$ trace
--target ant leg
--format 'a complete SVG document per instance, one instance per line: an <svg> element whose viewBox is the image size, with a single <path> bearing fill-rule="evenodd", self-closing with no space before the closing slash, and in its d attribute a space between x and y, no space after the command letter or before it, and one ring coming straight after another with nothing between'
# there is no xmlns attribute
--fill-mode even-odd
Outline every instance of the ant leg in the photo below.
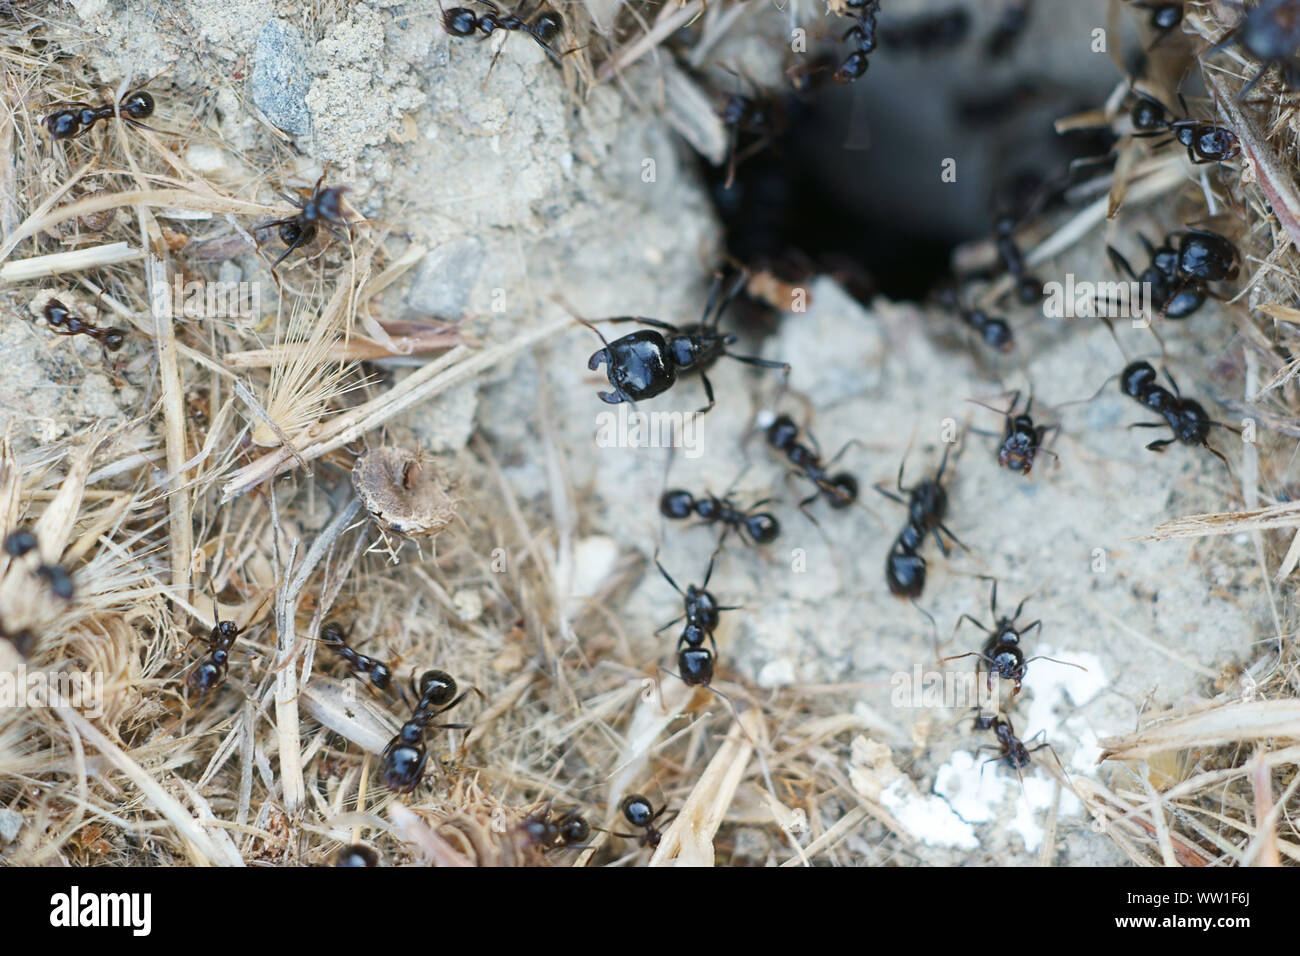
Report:
<svg viewBox="0 0 1300 956"><path fill-rule="evenodd" d="M1167 446L1175 443L1176 439L1171 438L1169 439L1161 440L1150 443L1146 446L1147 449L1156 452L1162 452Z"/></svg>
<svg viewBox="0 0 1300 956"><path fill-rule="evenodd" d="M900 504L907 505L907 502L902 498L890 491L883 488L878 484L873 485L874 490L886 497Z"/></svg>
<svg viewBox="0 0 1300 956"><path fill-rule="evenodd" d="M656 566L662 575L679 595L684 595L680 588L664 568L658 559L657 552L654 561Z"/></svg>
<svg viewBox="0 0 1300 956"><path fill-rule="evenodd" d="M827 471L837 462L850 447L857 446L866 449L865 444L857 439L851 439L823 466Z"/></svg>
<svg viewBox="0 0 1300 956"><path fill-rule="evenodd" d="M791 367L787 362L768 360L750 356L743 356L728 352L723 352L727 357L739 362L759 367L784 370L787 374L791 371Z"/></svg>
<svg viewBox="0 0 1300 956"><path fill-rule="evenodd" d="M708 403L705 407L697 410L697 414L705 414L713 408L716 402L712 386L710 381L705 373L701 370L700 377L705 390Z"/></svg>
<svg viewBox="0 0 1300 956"><path fill-rule="evenodd" d="M1106 248L1108 257L1113 265L1117 270L1122 271L1129 276L1132 281L1139 282L1139 277L1134 271L1127 259L1112 246L1108 245Z"/></svg>
<svg viewBox="0 0 1300 956"><path fill-rule="evenodd" d="M939 535L940 530L950 538L950 539L968 553L970 552L970 548L966 545L943 523L939 523L933 530L936 540L943 542ZM947 549L943 547L941 542L941 549L945 557L949 557Z"/></svg>

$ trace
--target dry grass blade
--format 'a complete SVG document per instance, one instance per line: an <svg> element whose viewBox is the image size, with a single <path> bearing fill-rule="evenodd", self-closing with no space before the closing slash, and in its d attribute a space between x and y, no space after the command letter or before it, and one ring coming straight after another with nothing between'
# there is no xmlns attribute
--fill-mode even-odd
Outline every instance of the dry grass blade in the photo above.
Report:
<svg viewBox="0 0 1300 956"><path fill-rule="evenodd" d="M1247 740L1300 740L1300 700L1294 699L1240 702L1214 706L1199 712L1170 716L1130 734L1101 739L1098 745L1103 748L1102 759L1127 760L1143 760L1165 752L1196 747L1208 747Z"/></svg>

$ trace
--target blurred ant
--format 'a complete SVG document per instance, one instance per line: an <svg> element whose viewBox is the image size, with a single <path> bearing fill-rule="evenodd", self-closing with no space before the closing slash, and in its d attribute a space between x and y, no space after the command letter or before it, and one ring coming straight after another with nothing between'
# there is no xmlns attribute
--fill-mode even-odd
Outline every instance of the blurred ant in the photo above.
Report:
<svg viewBox="0 0 1300 956"><path fill-rule="evenodd" d="M932 534L946 558L949 553L940 531L960 546L965 547L943 522L947 510L948 498L942 483L950 449L946 447L938 471L933 479L927 478L909 489L902 484L905 462L900 463L896 494L876 484L874 490L908 508L908 522L891 547L886 563L886 581L891 593L898 597L915 599L922 594L926 577L926 561L918 552L928 532ZM909 495L906 501L901 494Z"/></svg>
<svg viewBox="0 0 1300 956"><path fill-rule="evenodd" d="M219 609L216 614L217 619L208 637L204 642L208 649L208 653L189 674L186 681L187 687L201 699L217 687L225 680L228 669L230 649L242 631L233 620L220 620Z"/></svg>
<svg viewBox="0 0 1300 956"><path fill-rule="evenodd" d="M46 116L43 122L52 140L56 141L76 138L84 134L98 122L118 115L127 123L140 129L152 129L140 121L152 115L155 105L154 97L143 89L137 89L124 95L118 104L109 104L99 107L80 102L67 104L61 109Z"/></svg>
<svg viewBox="0 0 1300 956"><path fill-rule="evenodd" d="M1111 246L1107 246L1107 254L1114 266L1126 274L1135 282L1149 285L1153 302L1159 315L1172 320L1184 319L1197 311L1208 297L1220 298L1209 289L1210 282L1236 279L1239 271L1240 253L1231 241L1209 230L1195 229L1167 235L1160 247L1154 247L1146 237L1138 234L1151 264L1138 276L1126 258Z"/></svg>
<svg viewBox="0 0 1300 956"><path fill-rule="evenodd" d="M799 428L789 416L782 413L767 427L767 438L771 447L785 454L789 461L799 472L816 486L816 490L797 505L802 511L820 495L825 497L833 510L847 507L858 499L858 483L856 478L848 472L839 472L831 476L830 469L854 441L850 441L829 461L823 465L820 452L814 439L812 449L798 441Z"/></svg>
<svg viewBox="0 0 1300 956"><path fill-rule="evenodd" d="M985 750L999 750L1000 754L989 761L1002 760L1011 768L1019 772L1030 764L1030 758L1033 753L1044 748L1051 750L1059 766L1061 761L1049 743L1045 741L1037 746L1032 748L1016 737L1009 719L1005 720L997 716L980 714L975 718L974 729L978 731L992 730L997 740L997 745L981 745L975 750L976 755ZM1045 731L1040 731L1032 740L1045 736Z"/></svg>
<svg viewBox="0 0 1300 956"><path fill-rule="evenodd" d="M324 179L328 172L328 162L308 198L302 200L289 196L284 197L300 210L296 215L260 224L254 227L254 233L276 228L281 241L287 247L271 265L271 271L278 281L277 266L296 249L312 241L317 234L317 229L323 227L345 244L349 241L349 236L339 232L336 226L341 225L350 231L350 224L343 218L342 197L347 187L323 188Z"/></svg>
<svg viewBox="0 0 1300 956"><path fill-rule="evenodd" d="M766 99L734 93L727 95L719 112L724 126L728 132L728 150L727 175L722 188L728 190L732 189L736 168L747 159L762 150L785 131L787 124L786 114L780 100L774 97ZM744 148L740 148L741 136L753 137Z"/></svg>
<svg viewBox="0 0 1300 956"><path fill-rule="evenodd" d="M69 601L75 596L75 585L69 572L60 565L41 563L33 570L35 574L46 582L54 594L62 600ZM4 551L12 558L21 558L35 550L38 544L36 537L28 529L19 529L6 536L4 543Z"/></svg>
<svg viewBox="0 0 1300 956"><path fill-rule="evenodd" d="M1031 471L1035 457L1041 452L1055 456L1054 452L1042 447L1043 440L1049 432L1060 432L1059 424L1036 426L1031 416L1033 396L1029 396L1023 411L1017 414L1015 410L1022 394L1017 390L1012 393L1010 406L1004 411L976 402L982 406L1001 413L1004 417L1004 430L998 452L998 465L1027 476ZM982 434L993 434L986 432L978 432Z"/></svg>
<svg viewBox="0 0 1300 956"><path fill-rule="evenodd" d="M1147 47L1148 52L1165 39L1182 23L1184 13L1182 0L1175 2L1160 2L1160 0L1130 0L1131 5L1136 8L1149 11L1148 25L1157 32L1157 38Z"/></svg>
<svg viewBox="0 0 1300 956"><path fill-rule="evenodd" d="M1021 640L1029 631L1041 628L1041 619L1019 628L1017 623L1028 598L1023 599L1010 616L998 616L996 608L997 581L993 579L990 597L990 614L993 620L992 628L987 627L966 612L960 616L953 632L954 637L963 622L969 621L989 636L982 650L942 658L943 662L976 656L976 674L978 679L981 662L989 665L986 687L991 694L995 677L1014 682L1013 698L1019 694L1030 662L1041 659L1082 668L1072 663L1041 656L1026 659L1021 648Z"/></svg>
<svg viewBox="0 0 1300 956"><path fill-rule="evenodd" d="M1287 90L1293 92L1300 88L1300 58L1296 55L1300 46L1300 0L1264 0L1259 5L1247 11L1239 24L1204 55L1213 54L1233 44L1238 45L1261 62L1260 69L1235 98L1240 103L1271 68L1276 66Z"/></svg>
<svg viewBox="0 0 1300 956"><path fill-rule="evenodd" d="M1031 0L1013 0L1004 10L986 44L986 55L998 59L1008 54L1020 39L1028 25L1031 4Z"/></svg>
<svg viewBox="0 0 1300 956"><path fill-rule="evenodd" d="M1182 398L1175 381L1166 368L1165 375L1173 389L1172 393L1159 384L1156 371L1148 362L1139 360L1129 364L1120 375L1120 386L1123 393L1164 418L1164 423L1142 422L1132 424L1130 428L1170 427L1174 437L1154 441L1145 446L1150 450L1160 452L1176 441L1186 444L1204 447L1228 466L1227 458L1207 442L1210 427L1216 425L1233 430L1228 426L1210 419L1202 405L1191 399Z"/></svg>
<svg viewBox="0 0 1300 956"><path fill-rule="evenodd" d="M343 847L336 853L334 867L376 867L379 863L378 855L374 850L361 844L356 844Z"/></svg>
<svg viewBox="0 0 1300 956"><path fill-rule="evenodd" d="M542 807L525 817L518 827L528 845L541 848L543 852L558 849L572 849L583 848L589 839L593 829L576 808L572 809L557 817L552 817L551 805L552 801L548 799Z"/></svg>
<svg viewBox="0 0 1300 956"><path fill-rule="evenodd" d="M638 834L631 834L612 832L613 836L629 839L636 839L641 847L658 848L662 837L662 826L656 826L655 822L668 808L666 804L655 811L652 802L642 794L633 793L626 796L621 802L619 808L628 824L642 831Z"/></svg>
<svg viewBox="0 0 1300 956"><path fill-rule="evenodd" d="M895 51L910 51L923 52L949 49L960 44L969 33L971 22L969 12L963 7L955 7L949 10L916 15L905 20L888 22L881 26L881 38L888 48Z"/></svg>
<svg viewBox="0 0 1300 956"><path fill-rule="evenodd" d="M71 336L82 334L88 335L100 343L105 353L118 351L125 342L125 331L115 328L100 328L85 320L73 315L61 301L50 298L43 308L43 316L56 334Z"/></svg>
<svg viewBox="0 0 1300 956"><path fill-rule="evenodd" d="M1228 128L1196 119L1173 120L1171 110L1153 96L1135 91L1136 101L1130 112L1130 120L1134 128L1134 138L1149 138L1168 134L1171 138L1154 146L1159 148L1175 140L1187 150L1188 158L1193 164L1200 165L1225 162L1236 157L1241 151L1238 137Z"/></svg>
<svg viewBox="0 0 1300 956"><path fill-rule="evenodd" d="M746 364L790 372L789 364L729 352L727 348L737 341L737 335L719 333L718 326L723 312L744 286L748 276L741 272L722 296L723 275L716 277L699 322L679 327L667 322L643 317L624 316L598 320L612 322L641 322L653 328L636 331L610 342L590 321L578 319L599 336L605 347L591 355L587 368L594 370L607 363L607 377L614 390L597 394L607 404L638 401L660 395L675 383L679 374L698 371L709 403L697 413L706 413L716 405L712 386L705 372L723 356Z"/></svg>
<svg viewBox="0 0 1300 956"><path fill-rule="evenodd" d="M770 501L767 497L752 504L746 512L738 509L731 498L725 495L720 498L711 494L696 499L688 490L673 489L664 492L660 500L660 511L663 516L675 520L687 519L693 514L707 524L721 523L724 527L723 538L733 528L755 545L768 544L778 536L780 529L779 521L772 514L755 510Z"/></svg>
<svg viewBox="0 0 1300 956"><path fill-rule="evenodd" d="M476 0L491 11L478 17L471 9L464 7L454 7L444 11L442 21L447 33L459 38L470 37L477 30L487 37L497 30L522 32L530 36L553 58L558 60L559 56L551 44L563 28L564 22L560 14L553 11L536 13L530 21L519 12L527 5L522 3L516 10L504 15L492 0Z"/></svg>
<svg viewBox="0 0 1300 956"><path fill-rule="evenodd" d="M341 625L331 620L320 629L319 639L347 662L354 673L363 678L368 677L372 685L379 690L386 691L391 690L392 671L389 665L375 658L359 653L347 644L352 631L351 626L345 634Z"/></svg>
<svg viewBox="0 0 1300 956"><path fill-rule="evenodd" d="M405 793L414 790L422 778L428 757L424 734L427 729L468 729L468 724L430 724L433 718L455 707L468 695L469 690L457 696L457 681L444 671L432 669L425 672L413 686L418 701L411 717L388 743L382 754L385 784L394 792Z"/></svg>
<svg viewBox="0 0 1300 956"><path fill-rule="evenodd" d="M1032 305L1043 297L1043 285L1041 281L1027 272L1022 255L1013 235L1017 224L1012 216L1000 216L995 222L995 242L998 254L1001 259L1008 274L1015 280L1017 298L1021 304Z"/></svg>
<svg viewBox="0 0 1300 956"><path fill-rule="evenodd" d="M0 625L0 636L10 641L19 655L25 659L30 657L36 646L37 641L35 635L30 629L24 628L12 633Z"/></svg>
<svg viewBox="0 0 1300 956"><path fill-rule="evenodd" d="M713 679L717 648L713 632L718 627L720 612L738 609L738 606L720 606L707 587L713 571L717 555L716 550L710 560L703 583L699 586L692 584L683 592L660 562L657 553L654 559L656 566L663 577L683 599L684 613L656 630L657 634L685 619L685 626L677 644L679 677L687 686L708 685ZM706 638L712 646L712 650L703 646Z"/></svg>
<svg viewBox="0 0 1300 956"><path fill-rule="evenodd" d="M845 58L833 74L834 81L841 84L852 83L866 74L869 65L868 57L877 46L876 33L880 0L842 0L848 11L844 15L856 21L844 34L843 41L854 45L855 49Z"/></svg>

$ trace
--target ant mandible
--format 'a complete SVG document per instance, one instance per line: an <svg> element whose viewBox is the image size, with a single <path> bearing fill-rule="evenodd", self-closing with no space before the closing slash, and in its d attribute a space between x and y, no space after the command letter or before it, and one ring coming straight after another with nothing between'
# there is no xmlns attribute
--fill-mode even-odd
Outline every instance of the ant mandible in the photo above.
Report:
<svg viewBox="0 0 1300 956"><path fill-rule="evenodd" d="M106 352L117 352L125 342L125 331L115 328L100 328L85 320L73 315L61 301L50 298L43 308L43 315L55 333L67 336L82 334L88 335L98 341Z"/></svg>
<svg viewBox="0 0 1300 956"><path fill-rule="evenodd" d="M1227 465L1225 456L1208 444L1208 437L1210 426L1228 427L1209 418L1203 406L1191 399L1183 398L1176 383L1166 368L1165 373L1173 389L1172 393L1159 384L1156 371L1148 362L1140 360L1129 364L1120 375L1120 385L1122 392L1148 409L1161 415L1173 433L1173 437L1154 441L1145 446L1150 450L1160 452L1176 441L1205 448ZM1140 422L1129 426L1135 428L1162 427L1162 423Z"/></svg>
<svg viewBox="0 0 1300 956"><path fill-rule="evenodd" d="M350 238L337 230L336 225L342 225L350 231L350 224L343 218L342 197L347 187L322 188L329 166L328 162L307 199L300 201L292 197L285 197L300 210L296 215L264 223L254 227L255 234L275 227L286 248L272 264L271 271L278 281L277 266L296 249L310 242L315 238L318 228L323 227L342 242L348 242Z"/></svg>
<svg viewBox="0 0 1300 956"><path fill-rule="evenodd" d="M743 511L736 507L732 499L726 495L720 498L711 494L697 498L688 491L681 489L673 489L664 492L660 500L660 512L665 517L676 520L688 519L693 514L707 524L719 523L724 526L722 541L730 530L735 529L755 545L768 544L778 536L780 529L779 521L771 514L756 510L771 500L767 498L759 500Z"/></svg>
<svg viewBox="0 0 1300 956"><path fill-rule="evenodd" d="M390 741L382 753L384 778L387 786L395 792L404 793L414 790L422 778L428 757L423 733L431 727L445 729L468 729L468 724L430 724L434 717L455 707L468 695L468 691L457 696L457 681L444 671L432 669L423 674L414 686L418 701L411 717Z"/></svg>
<svg viewBox="0 0 1300 956"><path fill-rule="evenodd" d="M594 370L607 363L607 377L614 391L597 393L600 399L609 404L638 401L660 395L675 383L679 374L698 371L709 403L697 413L706 413L716 405L712 385L705 373L720 358L725 356L746 364L790 372L789 364L729 352L727 348L738 340L736 335L719 333L718 326L723 312L744 286L747 276L743 272L722 296L723 277L720 273L715 279L700 321L681 327L660 320L631 316L614 317L598 321L645 323L653 328L636 331L610 342L590 321L579 319L600 337L605 347L591 355L587 368Z"/></svg>
<svg viewBox="0 0 1300 956"><path fill-rule="evenodd" d="M902 484L905 462L900 463L897 481L898 495L876 484L874 490L908 508L908 522L891 547L886 564L886 580L890 591L897 597L915 599L923 592L926 576L926 560L918 553L927 532L932 533L944 556L948 556L948 550L940 531L960 546L965 547L943 522L947 510L948 498L942 483L950 449L946 447L934 479L927 478L909 489ZM901 494L909 495L907 500L902 499Z"/></svg>
<svg viewBox="0 0 1300 956"><path fill-rule="evenodd" d="M820 495L826 497L833 510L847 507L857 500L859 486L856 478L846 471L831 475L830 469L849 447L856 442L851 440L829 461L823 464L815 439L811 439L814 447L810 448L798 441L799 428L790 416L781 414L767 428L767 438L770 445L784 454L796 469L816 486L816 490L798 504L802 511Z"/></svg>
<svg viewBox="0 0 1300 956"><path fill-rule="evenodd" d="M1015 411L1020 399L1020 390L1012 392L1010 407L1003 413L1004 421L1004 430L997 457L1000 466L1027 476L1031 472L1035 457L1041 452L1055 456L1054 452L1042 447L1042 442L1048 433L1060 431L1060 424L1035 425L1031 415L1033 396L1028 397L1024 410L1019 413ZM994 411L999 409L977 403ZM985 431L979 434L993 434Z"/></svg>
<svg viewBox="0 0 1300 956"><path fill-rule="evenodd" d="M658 826L654 823L667 809L667 804L655 810L650 800L642 794L634 793L627 795L620 803L619 809L627 823L641 831L638 835L614 832L611 835L627 839L636 839L641 847L658 848L662 837L662 825Z"/></svg>
<svg viewBox="0 0 1300 956"><path fill-rule="evenodd" d="M392 671L388 664L375 658L359 653L349 646L348 641L352 630L351 626L346 634L337 622L332 621L326 623L321 629L319 639L347 662L355 674L362 677L368 677L372 685L380 690L386 691L391 689Z"/></svg>
<svg viewBox="0 0 1300 956"><path fill-rule="evenodd" d="M138 128L150 129L140 121L152 115L156 104L153 97L142 88L126 93L117 105L108 104L97 108L85 103L72 103L44 118L43 122L52 140L56 141L76 138L84 134L98 122L119 115L127 123Z"/></svg>

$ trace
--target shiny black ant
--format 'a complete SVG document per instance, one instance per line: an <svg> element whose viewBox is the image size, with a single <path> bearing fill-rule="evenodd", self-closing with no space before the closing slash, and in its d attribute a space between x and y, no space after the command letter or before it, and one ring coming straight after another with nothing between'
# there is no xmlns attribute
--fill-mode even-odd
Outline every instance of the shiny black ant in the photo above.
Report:
<svg viewBox="0 0 1300 956"><path fill-rule="evenodd" d="M375 867L379 865L379 858L376 852L371 848L361 844L356 844L343 847L336 853L334 867Z"/></svg>
<svg viewBox="0 0 1300 956"><path fill-rule="evenodd" d="M612 832L613 836L628 839L636 839L641 847L658 848L662 837L662 825L656 825L656 821L667 811L667 804L655 810L652 803L646 796L637 793L633 793L626 796L620 803L619 809L627 823L642 832L632 834Z"/></svg>
<svg viewBox="0 0 1300 956"><path fill-rule="evenodd" d="M392 670L388 664L375 658L359 653L347 644L352 628L345 634L342 626L332 621L326 623L320 630L319 639L347 662L354 673L363 678L368 677L372 685L380 690L387 691L391 688Z"/></svg>
<svg viewBox="0 0 1300 956"><path fill-rule="evenodd" d="M776 98L765 99L734 93L727 95L718 113L728 133L727 166L727 175L722 188L729 191L734 181L736 168L749 157L759 152L783 133L787 125L786 116L780 100ZM740 142L742 137L752 137L742 150Z"/></svg>
<svg viewBox="0 0 1300 956"><path fill-rule="evenodd" d="M464 7L454 7L444 11L442 21L447 33L459 38L469 37L477 31L487 37L497 30L522 32L530 36L553 58L558 59L558 55L551 44L563 29L564 21L559 13L552 11L538 13L530 20L520 13L524 5L505 15L491 0L476 0L491 10L479 17L472 9Z"/></svg>
<svg viewBox="0 0 1300 956"><path fill-rule="evenodd" d="M186 681L187 687L200 698L208 694L222 683L227 675L230 649L242 631L233 620L220 620L220 614L217 610L217 620L205 642L209 652L189 674Z"/></svg>
<svg viewBox="0 0 1300 956"><path fill-rule="evenodd" d="M52 140L65 140L79 137L100 121L119 115L127 123L140 129L151 129L140 121L151 116L155 108L154 98L142 88L126 93L119 103L95 107L85 103L71 103L45 117L43 122Z"/></svg>
<svg viewBox="0 0 1300 956"><path fill-rule="evenodd" d="M278 279L277 266L296 249L312 241L322 227L345 244L350 238L338 230L337 225L341 225L350 231L350 224L343 218L342 197L347 187L322 188L328 169L328 163L309 196L304 200L288 196L284 197L300 210L296 215L260 224L254 227L255 234L276 227L281 242L287 247L271 265L272 274Z"/></svg>
<svg viewBox="0 0 1300 956"><path fill-rule="evenodd" d="M843 0L849 12L844 15L856 21L844 34L843 41L854 45L855 49L850 53L834 72L833 77L837 83L846 84L854 82L866 74L869 64L868 57L875 50L877 43L876 34L880 0Z"/></svg>
<svg viewBox="0 0 1300 956"><path fill-rule="evenodd" d="M1140 360L1129 364L1120 374L1120 386L1123 393L1164 418L1164 423L1144 422L1132 424L1130 428L1170 427L1174 437L1154 441L1145 446L1150 450L1160 452L1176 441L1205 448L1227 465L1225 456L1208 444L1208 436L1211 426L1230 427L1210 419L1202 405L1191 399L1183 398L1174 380L1166 368L1165 375L1173 389L1172 393L1159 384L1156 371L1148 362Z"/></svg>
<svg viewBox="0 0 1300 956"><path fill-rule="evenodd" d="M734 528L755 545L771 543L778 536L780 529L779 521L770 513L756 511L770 500L766 498L752 504L748 510L740 510L729 496L720 497L710 494L697 498L688 491L681 489L673 489L664 492L660 500L660 513L669 519L678 520L689 518L693 514L707 524L720 524L724 526L723 537Z"/></svg>
<svg viewBox="0 0 1300 956"><path fill-rule="evenodd" d="M1205 52L1207 56L1234 44L1238 45L1261 62L1260 69L1235 98L1241 102L1269 70L1276 65L1286 88L1290 91L1300 90L1300 58L1296 55L1300 47L1300 0L1264 0L1259 5L1247 11L1242 21L1217 44Z"/></svg>
<svg viewBox="0 0 1300 956"><path fill-rule="evenodd" d="M1035 457L1041 452L1055 456L1054 452L1041 446L1048 433L1059 432L1060 424L1036 425L1031 415L1033 396L1029 396L1023 412L1015 413L1021 394L1017 389L1011 396L1011 402L1007 410L1001 413L1004 417L1004 430L998 450L998 465L1026 476L1031 472ZM994 411L1001 410L978 403ZM979 434L993 434L986 431Z"/></svg>
<svg viewBox="0 0 1300 956"><path fill-rule="evenodd" d="M424 734L429 728L452 729L468 729L468 724L430 724L433 718L455 707L468 695L469 690L456 697L457 681L444 671L434 669L425 672L414 685L418 701L411 717L386 746L382 754L385 784L394 792L405 793L414 790L422 778L428 757Z"/></svg>
<svg viewBox="0 0 1300 956"><path fill-rule="evenodd" d="M60 300L50 298L43 308L43 315L54 332L61 335L72 336L83 334L90 336L100 343L106 353L118 351L125 342L125 331L115 328L100 328L87 321L72 314Z"/></svg>
<svg viewBox="0 0 1300 956"><path fill-rule="evenodd" d="M1041 629L1041 619L1020 627L1016 627L1028 597L1022 600L1010 616L998 616L996 608L997 581L993 580L990 595L990 614L993 621L992 628L987 627L970 615L963 613L959 618L953 633L954 638L963 621L969 621L989 636L982 650L942 658L943 662L977 656L976 673L978 679L981 662L988 665L987 688L991 694L994 677L1014 682L1013 698L1019 694L1030 662L1041 659L1077 667L1069 662L1041 656L1026 659L1021 648L1021 639L1032 630Z"/></svg>
<svg viewBox="0 0 1300 956"><path fill-rule="evenodd" d="M1148 138L1167 135L1171 138L1155 145L1157 149L1175 140L1187 150L1188 160L1197 165L1225 162L1238 156L1241 151L1239 139L1230 129L1197 119L1172 120L1172 110L1147 93L1135 92L1136 100L1130 112L1130 120L1134 128L1134 138Z"/></svg>
<svg viewBox="0 0 1300 956"><path fill-rule="evenodd" d="M909 489L902 485L905 463L901 463L897 479L898 495L878 485L874 486L878 493L908 507L908 522L891 547L886 563L886 581L891 593L898 597L914 599L920 596L924 588L926 576L926 561L918 552L928 532L932 534L946 558L949 552L940 531L960 546L965 547L942 521L947 513L948 498L942 483L950 449L946 447L934 479L927 478ZM907 501L901 497L902 493L908 495Z"/></svg>
<svg viewBox="0 0 1300 956"><path fill-rule="evenodd" d="M996 219L994 228L996 248L1007 272L1015 282L1017 298L1021 304L1031 305L1043 298L1043 284L1039 279L1028 273L1022 254L1014 238L1014 232L1017 226L1016 220L1010 216L1001 216Z"/></svg>
<svg viewBox="0 0 1300 956"><path fill-rule="evenodd" d="M1157 32L1157 37L1148 48L1148 52L1169 36L1182 22L1184 13L1182 0L1175 2L1162 2L1162 0L1130 0L1132 6L1149 12L1148 25Z"/></svg>
<svg viewBox="0 0 1300 956"><path fill-rule="evenodd" d="M70 573L60 565L48 564L42 562L34 569L34 573L46 582L54 594L62 600L69 601L75 596L75 586ZM37 548L38 542L34 534L25 529L19 529L8 534L4 541L4 550L12 558L23 558Z"/></svg>
<svg viewBox="0 0 1300 956"><path fill-rule="evenodd" d="M1211 282L1235 279L1239 273L1240 253L1231 241L1209 230L1194 229L1167 235L1160 247L1155 247L1144 235L1138 235L1149 257L1149 266L1138 276L1126 258L1111 246L1107 246L1107 253L1113 265L1126 274L1135 282L1149 285L1152 300L1158 314L1172 320L1184 319L1198 310L1209 297L1219 297L1208 287Z"/></svg>
<svg viewBox="0 0 1300 956"><path fill-rule="evenodd" d="M1061 761L1049 743L1045 741L1037 746L1029 747L1017 737L1009 719L1003 719L995 715L980 714L975 718L974 727L976 731L992 730L997 740L997 745L981 745L975 750L976 755L986 750L999 750L1000 754L989 761L1002 760L1018 773L1030 764L1031 754L1043 748L1051 750L1059 766ZM1032 740L1045 736L1045 732L1039 732Z"/></svg>
<svg viewBox="0 0 1300 956"><path fill-rule="evenodd" d="M591 826L576 808L569 810L557 817L552 816L551 805L552 801L548 799L544 805L524 818L518 827L528 845L541 848L544 852L556 849L576 849L585 847L592 831Z"/></svg>
<svg viewBox="0 0 1300 956"><path fill-rule="evenodd" d="M985 310L967 308L962 305L958 292L949 285L939 290L937 300L942 307L956 312L960 321L972 330L987 347L1001 353L1008 353L1014 346L1014 338L1012 330L1004 318L990 316Z"/></svg>
<svg viewBox="0 0 1300 956"><path fill-rule="evenodd" d="M600 400L610 404L638 401L660 395L675 383L679 374L698 371L709 403L697 413L706 413L716 405L712 385L705 373L720 358L725 356L746 364L790 372L789 364L729 352L727 348L737 341L737 335L719 333L718 327L723 312L744 286L747 278L742 272L724 295L722 274L715 279L700 321L679 327L667 322L643 317L623 316L599 320L611 322L641 322L653 328L636 331L610 342L590 321L579 319L600 337L604 347L591 355L587 368L594 370L607 363L607 377L614 391L597 393Z"/></svg>
<svg viewBox="0 0 1300 956"><path fill-rule="evenodd" d="M684 619L685 625L677 645L680 679L689 686L709 684L713 678L717 649L713 631L718 627L720 612L738 609L738 606L721 606L707 589L714 567L717 555L716 550L711 558L702 584L698 586L692 584L683 592L655 555L655 563L662 576L683 599L684 613L656 630L656 635ZM706 640L712 645L712 650L703 646Z"/></svg>
<svg viewBox="0 0 1300 956"><path fill-rule="evenodd" d="M799 429L791 417L782 413L767 427L767 439L772 448L783 453L797 470L816 486L816 491L798 504L801 510L814 501L819 495L824 496L833 510L847 507L857 500L859 486L856 478L848 472L830 473L831 468L853 442L849 442L828 462L822 464L820 449L816 448L816 441L811 439L814 447L810 448L798 441Z"/></svg>

